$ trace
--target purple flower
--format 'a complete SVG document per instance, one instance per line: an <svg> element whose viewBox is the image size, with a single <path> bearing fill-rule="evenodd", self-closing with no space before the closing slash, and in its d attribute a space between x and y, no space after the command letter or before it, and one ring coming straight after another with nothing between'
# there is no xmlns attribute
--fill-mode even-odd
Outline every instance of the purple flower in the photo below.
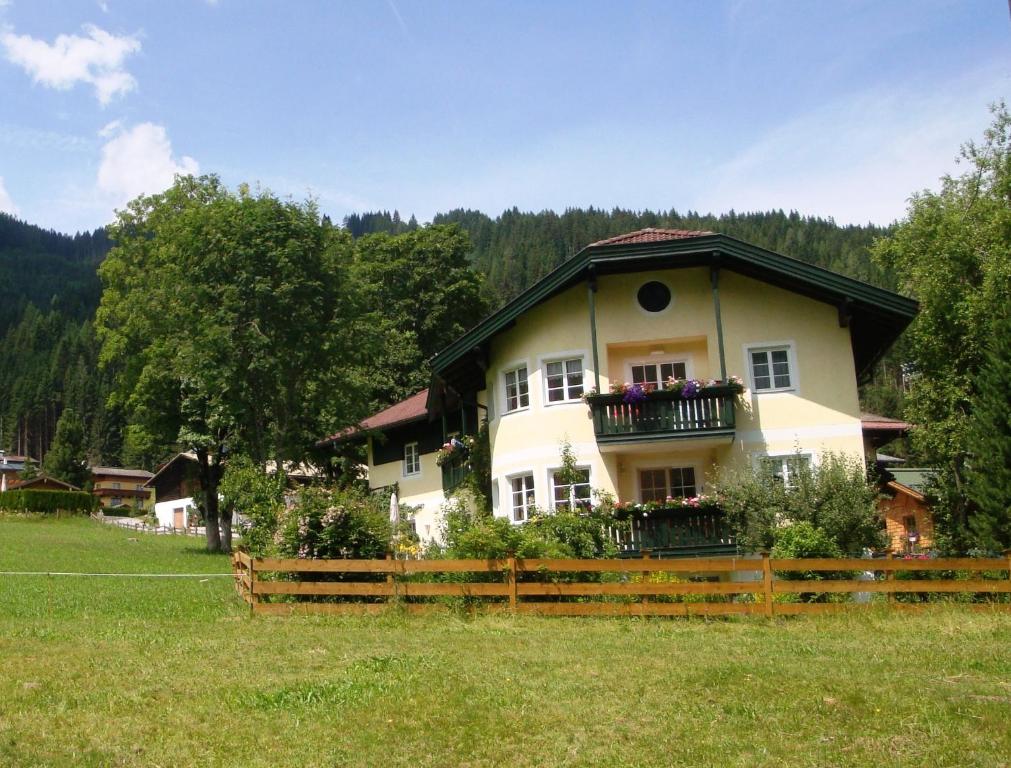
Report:
<svg viewBox="0 0 1011 768"><path fill-rule="evenodd" d="M631 385L624 391L623 402L627 404L632 404L641 402L645 400L647 394L645 390L640 384L636 383Z"/></svg>
<svg viewBox="0 0 1011 768"><path fill-rule="evenodd" d="M686 381L681 391L682 396L686 398L691 398L697 396L699 389L699 385L697 381L691 379Z"/></svg>

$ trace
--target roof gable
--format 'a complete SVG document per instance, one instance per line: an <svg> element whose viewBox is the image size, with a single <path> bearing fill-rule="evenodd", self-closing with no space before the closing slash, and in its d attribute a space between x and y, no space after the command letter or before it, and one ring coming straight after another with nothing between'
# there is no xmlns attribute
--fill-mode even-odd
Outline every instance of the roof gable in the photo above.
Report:
<svg viewBox="0 0 1011 768"><path fill-rule="evenodd" d="M851 325L857 374L866 373L894 341L915 315L918 305L916 301L893 292L736 239L723 234L680 230L641 230L589 245L444 349L432 359L433 373L441 378L454 379L465 375L464 368L473 368L465 360L528 310L568 288L598 275L642 271L652 269L710 266L733 271L839 307L841 313ZM471 369L468 376L473 380L476 373Z"/></svg>

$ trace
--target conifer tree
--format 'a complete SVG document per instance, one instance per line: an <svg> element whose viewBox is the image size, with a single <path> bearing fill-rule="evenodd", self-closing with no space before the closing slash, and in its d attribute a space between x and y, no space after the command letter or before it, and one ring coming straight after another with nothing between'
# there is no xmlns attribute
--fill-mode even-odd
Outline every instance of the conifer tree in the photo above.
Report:
<svg viewBox="0 0 1011 768"><path fill-rule="evenodd" d="M1011 548L1011 409L1008 404L1011 390L1011 312L1005 311L1004 315L995 323L986 360L978 379L978 392L970 425L969 444L968 494L975 507L969 525L979 547L993 552Z"/></svg>
<svg viewBox="0 0 1011 768"><path fill-rule="evenodd" d="M83 422L73 409L67 408L59 418L53 443L43 462L43 468L46 474L52 477L82 488L90 479L90 471L86 459L85 435Z"/></svg>

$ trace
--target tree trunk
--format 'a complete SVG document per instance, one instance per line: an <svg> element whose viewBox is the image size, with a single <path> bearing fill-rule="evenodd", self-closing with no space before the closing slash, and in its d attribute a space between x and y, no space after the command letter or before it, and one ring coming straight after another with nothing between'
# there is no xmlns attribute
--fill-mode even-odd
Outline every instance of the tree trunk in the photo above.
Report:
<svg viewBox="0 0 1011 768"><path fill-rule="evenodd" d="M232 551L232 509L219 510L220 526L220 541L221 551L228 553Z"/></svg>
<svg viewBox="0 0 1011 768"><path fill-rule="evenodd" d="M217 553L223 551L219 526L218 489L217 467L211 461L206 450L198 449L196 453L198 458L201 490L200 492L203 497L202 509L205 525L207 548L208 552Z"/></svg>

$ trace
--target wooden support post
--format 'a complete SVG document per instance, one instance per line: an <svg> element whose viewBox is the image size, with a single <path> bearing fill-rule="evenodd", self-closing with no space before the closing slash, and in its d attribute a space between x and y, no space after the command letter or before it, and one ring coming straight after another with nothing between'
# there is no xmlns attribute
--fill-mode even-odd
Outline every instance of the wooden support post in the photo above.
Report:
<svg viewBox="0 0 1011 768"><path fill-rule="evenodd" d="M591 264L587 274L588 302L593 366L594 372L594 388L599 394L601 390L601 380L597 336L595 301L595 295L597 291L597 285L596 274Z"/></svg>
<svg viewBox="0 0 1011 768"><path fill-rule="evenodd" d="M510 551L507 561L508 565L507 580L509 599L509 608L514 613L516 612L518 605L517 574L517 570L515 554Z"/></svg>
<svg viewBox="0 0 1011 768"><path fill-rule="evenodd" d="M762 561L764 608L765 616L771 619L774 615L773 586L773 574L771 564L770 553L766 551L761 552Z"/></svg>
<svg viewBox="0 0 1011 768"><path fill-rule="evenodd" d="M645 586L650 583L651 575L651 570L647 569L642 571L642 582ZM642 558L647 565L651 555L651 550L648 548L643 548L641 551ZM641 601L644 606L649 603L649 596L644 593L641 596Z"/></svg>
<svg viewBox="0 0 1011 768"><path fill-rule="evenodd" d="M886 594L887 603L891 607L895 602L895 592L891 590L894 588L894 584L892 584ZM895 571L890 569L885 572L885 578L886 582L895 582ZM889 550L886 555L886 559L889 563L893 561L893 552Z"/></svg>

